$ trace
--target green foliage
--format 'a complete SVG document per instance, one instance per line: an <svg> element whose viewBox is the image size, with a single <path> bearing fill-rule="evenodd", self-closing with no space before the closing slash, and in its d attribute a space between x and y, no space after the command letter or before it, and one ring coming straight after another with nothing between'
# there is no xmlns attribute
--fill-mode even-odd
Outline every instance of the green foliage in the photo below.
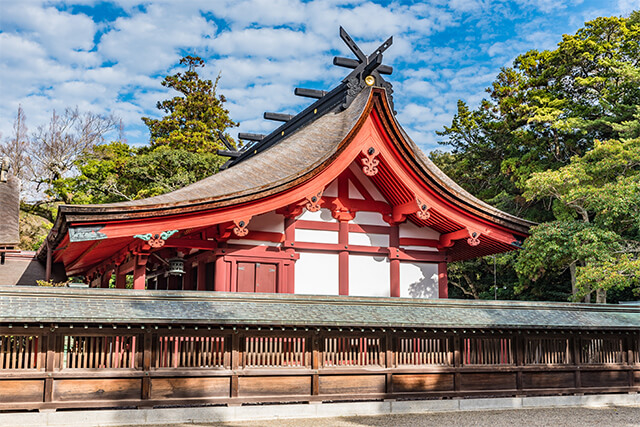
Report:
<svg viewBox="0 0 640 427"><path fill-rule="evenodd" d="M152 147L167 146L174 149L179 149L194 152L204 152L213 153L221 147L217 132L224 132L229 127L238 126L230 119L228 110L222 108L225 101L224 96L216 94L217 85L220 75L215 82L201 79L196 70L200 67L204 67L204 61L198 57L188 56L180 60L180 64L188 67L187 72L166 76L161 85L179 91L181 95L158 103L157 108L165 112L165 116L161 119L142 118L145 124L149 127Z"/></svg>
<svg viewBox="0 0 640 427"><path fill-rule="evenodd" d="M513 266L505 266L505 274L512 277L516 297L527 298L548 295L550 300L568 293L567 269L573 264L576 297L587 294L593 289L614 290L622 296L624 286L636 286L635 270L640 216L639 207L638 141L640 131L640 12L633 12L629 18L605 17L588 22L575 35L565 35L554 51L529 51L517 58L512 67L503 69L488 90L489 98L473 111L460 100L452 124L439 133L453 149L450 153L434 152L430 157L446 173L473 194L501 209L537 222L547 223L535 229L519 259L513 275L506 274ZM454 274L473 279L474 289L489 288L493 277L487 271L490 259L460 263ZM562 281L567 284L563 290L554 285Z"/></svg>
<svg viewBox="0 0 640 427"><path fill-rule="evenodd" d="M217 173L224 159L212 153L194 153L184 150L172 149L168 147L159 147L153 150L135 148L121 142L115 142L96 147L93 151L84 154L78 161L79 176L54 181L54 190L68 203L80 204L93 203L106 203L150 197L172 191Z"/></svg>

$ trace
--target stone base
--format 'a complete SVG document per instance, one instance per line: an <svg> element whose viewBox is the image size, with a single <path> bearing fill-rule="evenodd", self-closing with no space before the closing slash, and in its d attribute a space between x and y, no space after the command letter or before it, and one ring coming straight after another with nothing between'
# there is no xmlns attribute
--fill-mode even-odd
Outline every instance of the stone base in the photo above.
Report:
<svg viewBox="0 0 640 427"><path fill-rule="evenodd" d="M232 422L250 420L313 418L399 414L489 410L500 410L549 407L572 407L640 406L640 394L618 394L586 395L463 399L396 401L392 400L368 402L332 403L308 402L312 404L299 404L203 407L111 410L84 410L56 412L52 410L45 410L38 412L10 413L0 413L0 426L20 425L25 427L46 426L64 427L150 425L190 423Z"/></svg>

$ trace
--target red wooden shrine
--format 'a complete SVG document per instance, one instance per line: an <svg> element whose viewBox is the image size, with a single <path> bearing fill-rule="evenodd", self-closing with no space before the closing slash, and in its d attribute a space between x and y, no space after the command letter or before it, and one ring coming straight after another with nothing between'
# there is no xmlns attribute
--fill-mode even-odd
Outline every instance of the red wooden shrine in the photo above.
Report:
<svg viewBox="0 0 640 427"><path fill-rule="evenodd" d="M116 288L126 287L126 275L132 275L134 289L189 289L222 291L439 298L447 298L447 263L516 249L522 244L531 223L498 210L473 197L444 175L420 150L396 122L389 85L376 68L362 68L358 75L348 78L332 91L318 95L319 99L295 117L289 119L268 136L253 137L257 142L240 152L223 152L232 157L228 168L211 177L171 193L147 199L113 204L61 206L56 223L39 255L47 264L62 263L68 276L84 275L92 287L107 287L114 274Z"/></svg>

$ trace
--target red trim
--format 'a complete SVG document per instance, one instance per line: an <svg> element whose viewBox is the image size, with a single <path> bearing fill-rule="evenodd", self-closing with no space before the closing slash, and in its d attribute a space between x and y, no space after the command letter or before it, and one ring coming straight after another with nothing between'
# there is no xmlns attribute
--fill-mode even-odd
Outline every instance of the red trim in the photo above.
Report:
<svg viewBox="0 0 640 427"><path fill-rule="evenodd" d="M399 240L400 246L415 246L436 247L440 247L440 241L435 239L431 239L409 238L400 238Z"/></svg>
<svg viewBox="0 0 640 427"><path fill-rule="evenodd" d="M297 250L305 250L321 252L329 252L340 253L338 252L355 253L378 255L388 255L389 251L387 247L364 246L360 245L352 245L334 244L310 242L294 242L294 248Z"/></svg>
<svg viewBox="0 0 640 427"><path fill-rule="evenodd" d="M357 224L349 223L349 232L353 233L357 233L378 234L389 235L392 231L393 227L389 226L368 225L362 224Z"/></svg>
<svg viewBox="0 0 640 427"><path fill-rule="evenodd" d="M295 229L313 230L326 231L339 231L339 222L323 222L319 221L299 220L295 220L294 225ZM293 238L291 239L287 238L287 240L294 240Z"/></svg>
<svg viewBox="0 0 640 427"><path fill-rule="evenodd" d="M186 248L190 249L213 250L218 247L217 241L212 240L190 239L180 238L171 238L165 242L163 247L170 248Z"/></svg>

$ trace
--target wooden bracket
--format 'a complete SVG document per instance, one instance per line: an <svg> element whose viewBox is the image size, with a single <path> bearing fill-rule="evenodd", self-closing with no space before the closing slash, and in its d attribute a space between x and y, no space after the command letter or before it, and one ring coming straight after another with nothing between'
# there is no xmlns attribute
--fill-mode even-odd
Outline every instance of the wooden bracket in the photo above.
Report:
<svg viewBox="0 0 640 427"><path fill-rule="evenodd" d="M379 172L377 167L380 163L378 159L376 159L379 153L374 147L371 147L362 153L366 156L361 159L363 165L362 172L367 176L374 176Z"/></svg>
<svg viewBox="0 0 640 427"><path fill-rule="evenodd" d="M418 210L416 214L420 219L425 220L429 219L430 217L430 213L428 212L429 208L422 200L417 197L416 198L416 203L418 207Z"/></svg>
<svg viewBox="0 0 640 427"><path fill-rule="evenodd" d="M243 237L247 235L249 231L247 227L251 219L251 217L247 217L249 218L235 220L232 222L236 225L233 229L234 234L239 237Z"/></svg>
<svg viewBox="0 0 640 427"><path fill-rule="evenodd" d="M423 220L428 220L431 214L427 211L431 208L418 197L415 195L413 199L405 203L393 207L391 218L392 223L401 223L405 221L407 215L414 214L419 218Z"/></svg>
<svg viewBox="0 0 640 427"><path fill-rule="evenodd" d="M308 211L312 212L316 212L320 210L321 208L320 204L323 192L323 190L321 190L311 195L306 197L307 202L305 207Z"/></svg>

